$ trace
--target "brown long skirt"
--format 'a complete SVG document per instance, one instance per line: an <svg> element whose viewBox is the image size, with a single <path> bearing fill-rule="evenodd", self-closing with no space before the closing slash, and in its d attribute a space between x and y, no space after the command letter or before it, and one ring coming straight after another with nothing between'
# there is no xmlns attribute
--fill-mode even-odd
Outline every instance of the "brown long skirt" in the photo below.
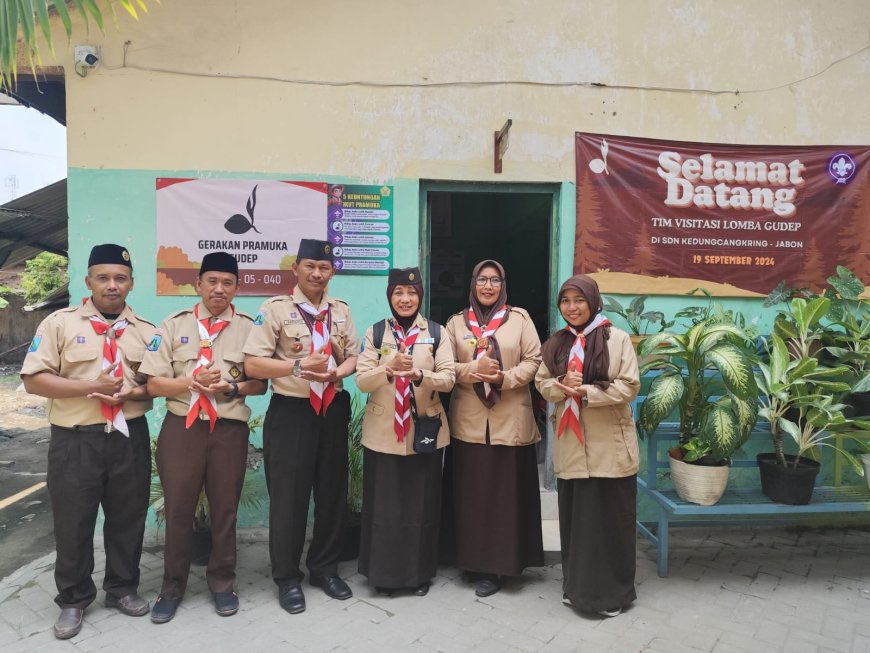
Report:
<svg viewBox="0 0 870 653"><path fill-rule="evenodd" d="M635 600L636 540L636 475L622 478L557 479L563 577L563 590L576 609L591 612L624 608Z"/></svg>
<svg viewBox="0 0 870 653"><path fill-rule="evenodd" d="M441 495L442 449L436 453L404 456L381 453L364 448L363 499L360 553L358 566L359 572L368 577L370 585L391 589L416 587L434 577L437 571Z"/></svg>
<svg viewBox="0 0 870 653"><path fill-rule="evenodd" d="M467 443L452 438L454 473L454 496L457 566L468 571L518 577L526 567L543 566L544 562L541 523L540 489L535 445L509 446Z"/></svg>

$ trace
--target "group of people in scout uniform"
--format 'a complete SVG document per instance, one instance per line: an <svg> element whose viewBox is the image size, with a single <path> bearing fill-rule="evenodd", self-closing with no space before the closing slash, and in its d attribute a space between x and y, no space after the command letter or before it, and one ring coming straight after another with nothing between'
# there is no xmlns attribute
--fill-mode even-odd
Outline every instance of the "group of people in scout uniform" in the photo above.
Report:
<svg viewBox="0 0 870 653"><path fill-rule="evenodd" d="M236 311L232 302L240 282L237 260L219 251L204 256L195 287L201 301L166 318L160 328L135 314L125 301L133 286L133 266L126 248L108 243L92 249L85 282L92 295L81 304L52 313L38 327L20 373L27 391L47 398L51 433L47 478L55 525L57 603L61 610L53 631L62 640L80 632L86 607L95 600L93 539L99 506L104 511L105 605L132 617L150 613L153 623L170 622L183 598L189 573L194 512L201 491L208 499L213 545L205 576L219 616L235 615L236 514L246 469L250 411L244 397L264 394L271 379L272 393L263 428L265 474L269 496L270 560L280 606L292 615L305 610L301 563L312 491L315 507L313 534L305 562L310 583L339 601L353 596L337 569L345 531L350 399L341 382L360 368L359 389L371 393L364 423L365 479L360 569L380 593L406 588L425 596L437 565L443 451L449 440L459 447L452 458L452 491L456 493L457 565L477 574L476 593L484 597L499 590L501 578L543 563L536 461L533 444L540 439L532 414L528 388L541 362L541 345L527 312L507 305L504 269L494 260L479 263L471 280L470 308L452 317L444 330L419 314L423 291L418 268L391 270L387 294L393 316L367 330L364 352L347 303L327 295L335 269L329 242L302 239L293 268L298 282L292 294L267 299L255 319ZM154 397L166 397L167 412L157 439L156 462L163 488L166 525L163 584L153 607L138 594L139 567L150 486L150 441L146 416ZM572 368L558 377L552 401L589 405L582 375ZM449 420L441 420L440 392L449 392L456 384ZM430 423L431 439L417 437L417 409ZM578 335L572 356L584 348ZM569 478L594 476L587 469ZM617 607L633 600L633 589Z"/></svg>

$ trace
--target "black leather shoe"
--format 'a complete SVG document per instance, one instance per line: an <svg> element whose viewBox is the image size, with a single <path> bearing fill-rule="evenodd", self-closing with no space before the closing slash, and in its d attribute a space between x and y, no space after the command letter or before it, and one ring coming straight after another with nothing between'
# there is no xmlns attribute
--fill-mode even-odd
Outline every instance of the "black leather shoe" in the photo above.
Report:
<svg viewBox="0 0 870 653"><path fill-rule="evenodd" d="M239 599L235 592L231 591L225 592L217 592L213 593L215 608L218 615L223 616L230 616L236 614L239 608Z"/></svg>
<svg viewBox="0 0 870 653"><path fill-rule="evenodd" d="M310 580L310 584L314 586L319 587L330 597L340 600L345 600L352 597L353 593L349 586L339 576L319 576L311 575Z"/></svg>
<svg viewBox="0 0 870 653"><path fill-rule="evenodd" d="M375 591L379 594L389 597L393 596L395 592L395 589L391 588L379 587L375 587Z"/></svg>
<svg viewBox="0 0 870 653"><path fill-rule="evenodd" d="M151 611L151 621L156 624L161 624L166 623L172 620L181 601L181 598L176 599L159 596L158 597Z"/></svg>
<svg viewBox="0 0 870 653"><path fill-rule="evenodd" d="M279 587L279 603L282 609L291 614L297 614L305 611L306 605L303 591L299 583L287 585Z"/></svg>
<svg viewBox="0 0 870 653"><path fill-rule="evenodd" d="M426 581L415 588L414 594L417 596L426 596L430 588L430 582Z"/></svg>
<svg viewBox="0 0 870 653"><path fill-rule="evenodd" d="M477 581L475 585L475 594L479 597L485 597L490 596L498 592L500 588L499 578L495 577L493 578L484 578Z"/></svg>
<svg viewBox="0 0 870 653"><path fill-rule="evenodd" d="M57 639L68 639L73 637L79 633L82 627L84 610L85 609L74 607L63 608L54 625L54 634Z"/></svg>
<svg viewBox="0 0 870 653"><path fill-rule="evenodd" d="M136 594L133 593L120 598L106 594L105 605L108 608L112 608L117 609L124 614L128 616L143 616L149 613L150 606L148 602Z"/></svg>

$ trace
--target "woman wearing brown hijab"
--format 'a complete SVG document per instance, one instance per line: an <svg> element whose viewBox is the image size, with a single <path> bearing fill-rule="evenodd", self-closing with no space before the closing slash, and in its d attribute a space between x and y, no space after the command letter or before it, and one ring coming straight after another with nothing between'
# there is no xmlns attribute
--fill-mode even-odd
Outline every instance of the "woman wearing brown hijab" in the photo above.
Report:
<svg viewBox="0 0 870 653"><path fill-rule="evenodd" d="M602 302L596 282L586 275L575 275L562 284L558 299L560 311L568 326L547 339L542 348L543 361L534 381L545 400L556 404L556 438L553 455L558 491L564 601L578 609L608 617L616 616L637 597L634 586L635 570L636 475L639 458L638 443L630 404L640 389L637 358L628 335L610 324L602 312Z"/></svg>
<svg viewBox="0 0 870 653"><path fill-rule="evenodd" d="M484 260L473 269L468 308L450 317L446 326L455 357L456 383L450 405L450 427L453 457L453 483L457 566L476 575L476 595L487 596L499 591L502 576L519 576L525 567L543 565L540 497L535 444L541 439L533 416L529 386L540 363L540 342L532 320L524 309L508 306L504 268L494 260Z"/></svg>
<svg viewBox="0 0 870 653"><path fill-rule="evenodd" d="M363 423L364 473L362 524L359 570L379 592L390 594L395 590L409 588L421 597L428 592L430 580L437 572L443 448L449 443L447 420L438 392L450 392L454 383L454 368L451 345L445 336L437 344L428 320L419 313L423 290L419 268L390 269L387 290L392 317L380 323L383 328L380 344L375 342L374 325L366 332L364 349L358 360L356 382L358 389L369 394ZM411 392L414 396L417 415L442 416L434 452L417 454L414 450L415 426L411 411Z"/></svg>

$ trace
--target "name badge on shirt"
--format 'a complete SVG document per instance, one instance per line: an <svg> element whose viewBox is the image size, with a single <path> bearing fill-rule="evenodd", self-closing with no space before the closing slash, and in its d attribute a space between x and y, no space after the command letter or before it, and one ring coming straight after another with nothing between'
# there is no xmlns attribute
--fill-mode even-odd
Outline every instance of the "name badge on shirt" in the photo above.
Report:
<svg viewBox="0 0 870 653"><path fill-rule="evenodd" d="M419 338L416 340L416 344L430 344L434 345L434 339L433 337L430 337L426 338Z"/></svg>

